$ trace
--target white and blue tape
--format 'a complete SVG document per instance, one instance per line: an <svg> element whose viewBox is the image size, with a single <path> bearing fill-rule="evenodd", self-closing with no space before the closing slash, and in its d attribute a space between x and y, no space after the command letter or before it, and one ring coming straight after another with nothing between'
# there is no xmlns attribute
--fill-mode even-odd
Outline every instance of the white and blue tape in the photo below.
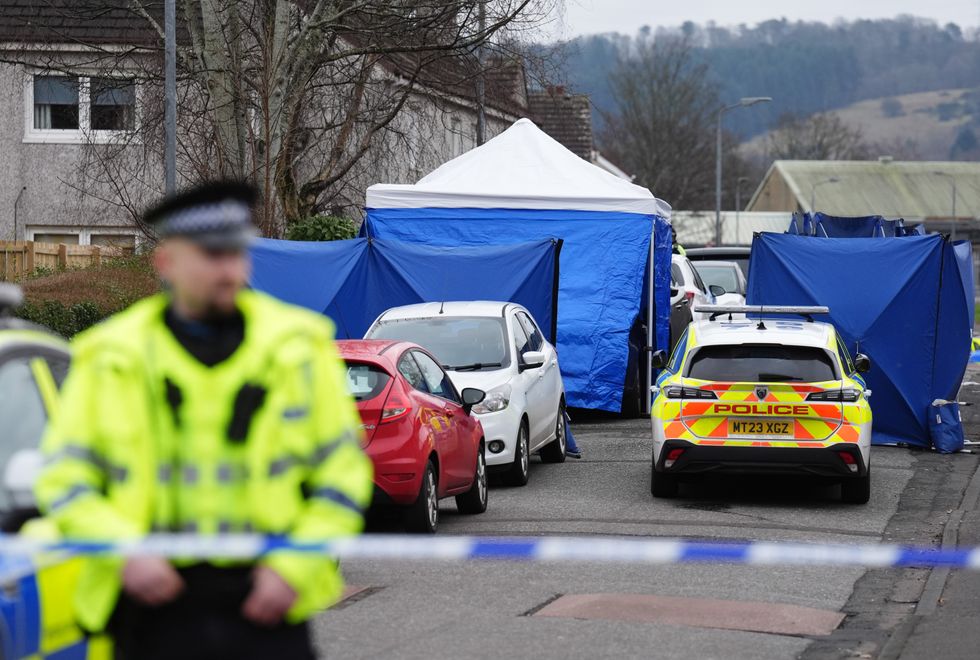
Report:
<svg viewBox="0 0 980 660"><path fill-rule="evenodd" d="M548 562L572 561L644 564L705 563L728 563L752 565L797 565L858 566L870 568L903 567L949 567L980 571L980 548L942 549L879 544L818 544L791 542L724 542L606 537L505 537L368 535L320 542L297 542L283 538L251 535L201 536L177 535L151 535L133 542L69 542L45 543L18 536L0 536L0 581L24 570L24 559L43 556L106 555L133 556L146 554L189 560L227 559L252 559L281 550L328 555L343 559L464 561L469 560L506 560Z"/></svg>

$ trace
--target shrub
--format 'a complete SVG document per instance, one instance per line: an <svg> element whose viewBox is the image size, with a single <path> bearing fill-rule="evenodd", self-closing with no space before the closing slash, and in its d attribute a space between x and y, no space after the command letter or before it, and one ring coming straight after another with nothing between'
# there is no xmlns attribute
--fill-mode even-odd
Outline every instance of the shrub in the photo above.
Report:
<svg viewBox="0 0 980 660"><path fill-rule="evenodd" d="M335 216L316 215L297 221L289 226L286 235L287 240L302 241L326 241L350 239L356 237L357 227L353 220L346 218Z"/></svg>
<svg viewBox="0 0 980 660"><path fill-rule="evenodd" d="M67 305L55 300L45 300L38 302L25 302L17 312L17 316L24 319L43 326L66 338L71 338L76 334L94 325L110 314L101 311L93 302L85 301Z"/></svg>

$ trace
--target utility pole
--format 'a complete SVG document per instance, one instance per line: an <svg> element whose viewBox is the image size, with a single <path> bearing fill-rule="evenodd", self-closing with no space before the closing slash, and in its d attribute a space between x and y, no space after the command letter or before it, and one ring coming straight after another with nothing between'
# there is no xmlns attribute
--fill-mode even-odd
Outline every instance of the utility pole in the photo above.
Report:
<svg viewBox="0 0 980 660"><path fill-rule="evenodd" d="M486 26L486 0L480 0L478 7L478 26L481 36L481 40L477 50L478 72L476 84L477 118L476 143L478 147L486 142L485 86L484 45Z"/></svg>
<svg viewBox="0 0 980 660"><path fill-rule="evenodd" d="M173 195L176 190L176 19L175 0L165 0L164 20L165 24L165 80L164 91L165 95L164 118L165 148L164 158L165 172L165 191L167 195Z"/></svg>

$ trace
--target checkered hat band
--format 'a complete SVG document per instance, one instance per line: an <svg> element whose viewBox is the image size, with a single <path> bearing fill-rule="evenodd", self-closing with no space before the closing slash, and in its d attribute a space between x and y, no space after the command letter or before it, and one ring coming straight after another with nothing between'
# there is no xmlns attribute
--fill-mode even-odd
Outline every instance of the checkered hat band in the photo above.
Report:
<svg viewBox="0 0 980 660"><path fill-rule="evenodd" d="M204 204L174 212L160 223L158 231L162 236L210 233L244 228L250 226L251 212L249 206L243 203L231 200L227 200L211 204Z"/></svg>

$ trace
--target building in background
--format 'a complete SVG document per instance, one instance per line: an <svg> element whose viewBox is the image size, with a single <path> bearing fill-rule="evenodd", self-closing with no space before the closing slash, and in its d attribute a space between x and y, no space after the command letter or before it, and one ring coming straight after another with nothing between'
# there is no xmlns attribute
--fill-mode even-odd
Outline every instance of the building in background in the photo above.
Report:
<svg viewBox="0 0 980 660"><path fill-rule="evenodd" d="M958 238L980 239L980 226L977 221L980 210L980 163L966 162L893 161L887 157L874 161L775 161L746 207L747 212L822 212L829 215L845 217L879 215L889 219L903 219L910 224L924 223L927 230L948 233L955 229Z"/></svg>
<svg viewBox="0 0 980 660"><path fill-rule="evenodd" d="M593 133L592 104L589 95L568 93L564 87L557 86L531 92L527 96L527 114L542 130L578 156L618 177L631 181L633 178L601 154L596 147Z"/></svg>
<svg viewBox="0 0 980 660"><path fill-rule="evenodd" d="M761 232L785 233L792 222L792 212L743 212L725 211L721 213L722 245L731 246L747 246L751 245L754 234ZM674 210L671 214L671 223L677 234L677 240L683 247L697 247L714 245L716 234L716 217L714 211L682 211Z"/></svg>

